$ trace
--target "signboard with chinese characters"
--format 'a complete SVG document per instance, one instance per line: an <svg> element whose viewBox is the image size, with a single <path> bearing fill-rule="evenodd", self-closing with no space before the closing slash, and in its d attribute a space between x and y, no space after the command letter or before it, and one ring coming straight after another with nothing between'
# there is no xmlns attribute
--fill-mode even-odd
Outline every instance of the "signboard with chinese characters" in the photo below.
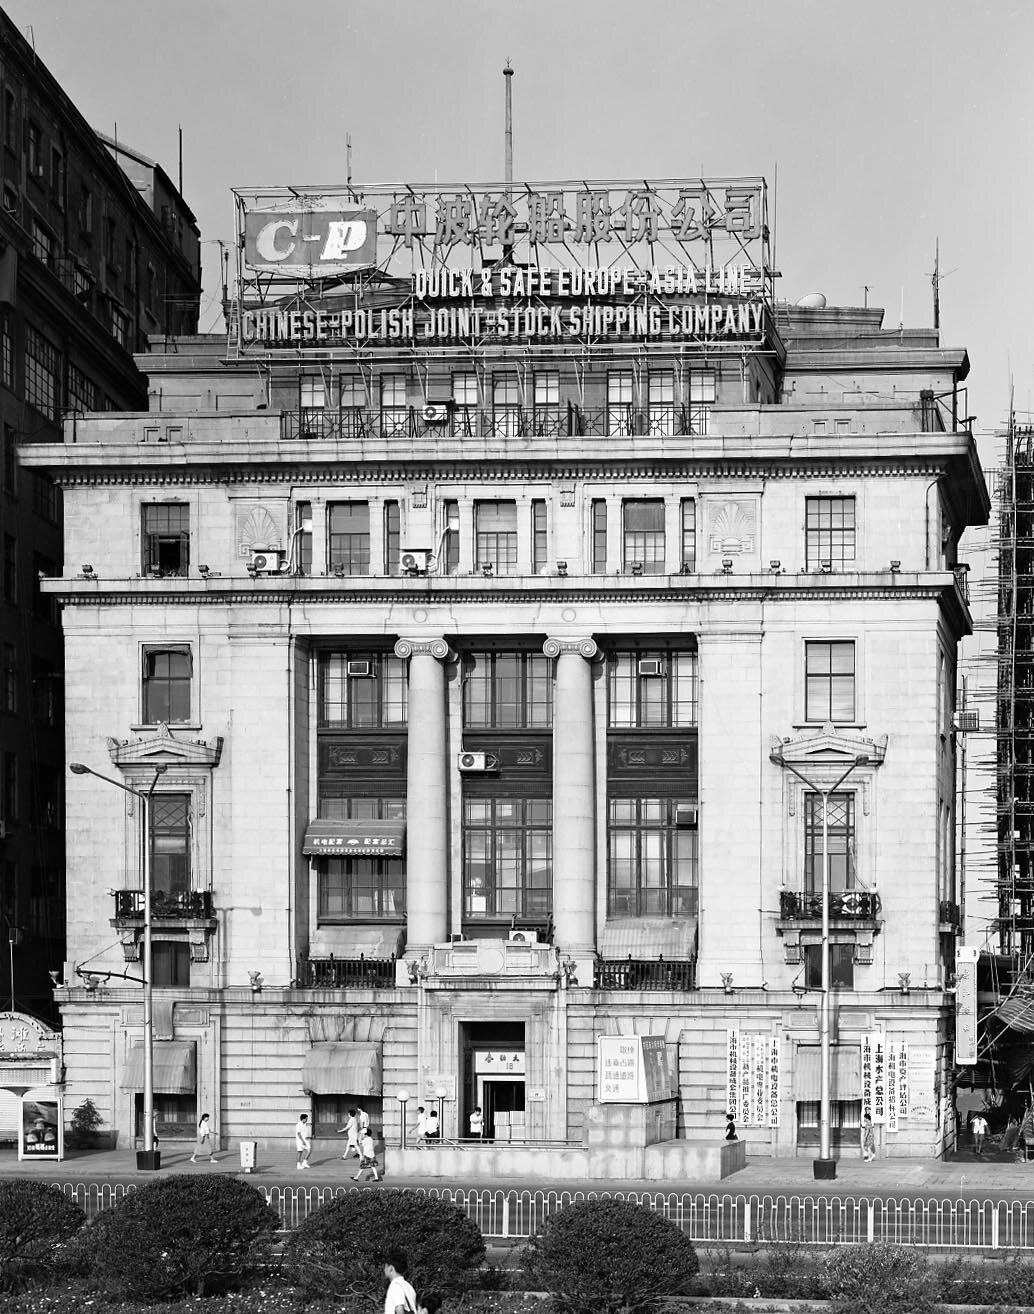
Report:
<svg viewBox="0 0 1034 1314"><path fill-rule="evenodd" d="M598 1037L598 1099L600 1103L631 1103L644 1104L672 1098L677 1089L664 1037L631 1035Z"/></svg>
<svg viewBox="0 0 1034 1314"><path fill-rule="evenodd" d="M751 1033L729 1028L727 1032L727 1056L726 1103L737 1124L744 1126L780 1126L780 1038L767 1033Z"/></svg>
<svg viewBox="0 0 1034 1314"><path fill-rule="evenodd" d="M933 1046L912 1045L908 1055L907 1069L908 1075L908 1089L907 1094L909 1118L933 1125L938 1106L936 1083L936 1052Z"/></svg>
<svg viewBox="0 0 1034 1314"><path fill-rule="evenodd" d="M977 962L980 951L974 946L959 946L956 951L956 972L955 995L956 1012L955 1033L955 1063L961 1065L974 1065L977 1061Z"/></svg>
<svg viewBox="0 0 1034 1314"><path fill-rule="evenodd" d="M504 1077L525 1075L525 1051L506 1050L504 1051L476 1051L474 1055L474 1069L476 1074Z"/></svg>
<svg viewBox="0 0 1034 1314"><path fill-rule="evenodd" d="M862 1064L862 1112L869 1115L874 1123L882 1124L887 1121L887 1044L881 1031L863 1035L861 1056Z"/></svg>

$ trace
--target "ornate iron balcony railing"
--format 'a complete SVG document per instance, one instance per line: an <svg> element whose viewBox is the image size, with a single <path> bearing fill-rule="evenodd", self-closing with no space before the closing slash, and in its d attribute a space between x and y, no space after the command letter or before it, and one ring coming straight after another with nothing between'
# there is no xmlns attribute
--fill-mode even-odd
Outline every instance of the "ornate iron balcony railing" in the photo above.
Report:
<svg viewBox="0 0 1034 1314"><path fill-rule="evenodd" d="M211 891L199 890L171 894L158 891L152 892L151 905L151 920L211 920L213 916L212 896ZM114 892L115 900L115 918L121 920L143 920L144 911L143 892L139 890L119 890Z"/></svg>
<svg viewBox="0 0 1034 1314"><path fill-rule="evenodd" d="M596 960L593 985L596 989L670 991L688 991L696 989L696 960L667 960L660 956L655 960L629 958L622 960Z"/></svg>
<svg viewBox="0 0 1034 1314"><path fill-rule="evenodd" d="M880 912L881 904L880 898L875 892L863 890L831 891L829 895L829 917L835 919L870 921L875 920ZM780 894L780 916L782 920L822 920L822 893L782 890Z"/></svg>

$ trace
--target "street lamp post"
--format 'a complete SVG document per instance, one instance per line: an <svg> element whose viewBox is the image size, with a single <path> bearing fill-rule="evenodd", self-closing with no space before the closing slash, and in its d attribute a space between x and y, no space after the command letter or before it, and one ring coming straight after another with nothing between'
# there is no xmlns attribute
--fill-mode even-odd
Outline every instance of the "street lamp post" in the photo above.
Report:
<svg viewBox="0 0 1034 1314"><path fill-rule="evenodd" d="M789 771L822 798L821 942L821 988L819 1018L820 1042L820 1138L819 1157L813 1162L813 1172L816 1179L830 1180L836 1177L836 1164L831 1152L830 1115L831 1062L830 1041L830 938L829 915L830 876L829 867L828 820L829 797L841 786L855 768L868 762L868 758L863 755L856 757L831 786L821 786L812 781L777 752L770 755L773 762Z"/></svg>
<svg viewBox="0 0 1034 1314"><path fill-rule="evenodd" d="M143 1030L144 1038L143 1139L143 1150L137 1154L137 1168L144 1170L157 1170L160 1166L160 1152L154 1148L154 1059L152 949L152 805L155 786L167 768L163 765L154 766L154 778L147 790L139 790L111 777L104 775L81 763L70 763L70 770L76 775L91 775L141 800L144 836L143 855L143 943L142 952L143 966L144 1008Z"/></svg>
<svg viewBox="0 0 1034 1314"><path fill-rule="evenodd" d="M400 1106L401 1123L400 1142L400 1148L405 1151L407 1147L407 1105L410 1097L407 1089L398 1089L396 1097Z"/></svg>

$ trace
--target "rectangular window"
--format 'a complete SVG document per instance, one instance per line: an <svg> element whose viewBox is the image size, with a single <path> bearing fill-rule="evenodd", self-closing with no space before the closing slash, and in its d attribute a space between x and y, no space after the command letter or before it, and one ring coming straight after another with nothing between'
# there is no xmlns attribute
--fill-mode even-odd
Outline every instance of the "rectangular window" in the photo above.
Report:
<svg viewBox="0 0 1034 1314"><path fill-rule="evenodd" d="M48 418L54 420L58 417L59 394L59 354L56 348L40 333L30 325L26 325L24 330L25 340L24 366L26 400Z"/></svg>
<svg viewBox="0 0 1034 1314"><path fill-rule="evenodd" d="M357 439L365 436L366 428L365 422L367 401L365 382L361 375L342 375L340 381L340 408L342 437L349 439Z"/></svg>
<svg viewBox="0 0 1034 1314"><path fill-rule="evenodd" d="M365 502L333 503L328 509L328 568L331 572L349 576L369 575L370 571L370 523L369 504Z"/></svg>
<svg viewBox="0 0 1034 1314"><path fill-rule="evenodd" d="M3 756L3 787L2 812L0 818L9 824L19 821L19 765L17 755L13 752L5 752Z"/></svg>
<svg viewBox="0 0 1034 1314"><path fill-rule="evenodd" d="M190 722L191 716L192 658L190 648L185 646L172 648L145 648L143 654L142 699L143 721L147 724Z"/></svg>
<svg viewBox="0 0 1034 1314"><path fill-rule="evenodd" d="M189 564L189 507L182 503L153 503L142 506L142 562L144 572L159 577L187 576Z"/></svg>
<svg viewBox="0 0 1034 1314"><path fill-rule="evenodd" d="M856 501L855 497L808 497L806 501L806 564L809 569L821 569L827 562L829 568L843 568L855 562Z"/></svg>
<svg viewBox="0 0 1034 1314"><path fill-rule="evenodd" d="M459 505L457 500L445 499L443 503L443 531L444 573L452 575L457 573L459 566L460 535L459 530Z"/></svg>
<svg viewBox="0 0 1034 1314"><path fill-rule="evenodd" d="M33 556L33 572L30 578L33 592L33 612L36 617L54 626L60 625L58 608L54 598L42 590L42 579L56 576L59 573L53 560L44 554L36 552Z"/></svg>
<svg viewBox="0 0 1034 1314"><path fill-rule="evenodd" d="M3 313L0 317L0 381L5 386L11 389L15 387L14 370L14 347L10 319L8 313Z"/></svg>
<svg viewBox="0 0 1034 1314"><path fill-rule="evenodd" d="M384 502L383 543L384 571L388 575L398 574L400 557L400 503L394 500Z"/></svg>
<svg viewBox="0 0 1034 1314"><path fill-rule="evenodd" d="M27 162L28 173L29 177L41 181L45 173L42 157L42 140L40 126L34 122L29 121L26 126Z"/></svg>
<svg viewBox="0 0 1034 1314"><path fill-rule="evenodd" d="M677 824L678 810L686 801L661 798L611 798L609 804L609 867L608 914L611 918L630 917L688 917L698 915L698 830Z"/></svg>
<svg viewBox="0 0 1034 1314"><path fill-rule="evenodd" d="M299 573L304 576L312 575L312 507L310 502L297 502L295 508L296 563Z"/></svg>
<svg viewBox="0 0 1034 1314"><path fill-rule="evenodd" d="M84 184L80 186L78 213L78 222L81 235L86 236L92 236L94 223L94 200L92 190Z"/></svg>
<svg viewBox="0 0 1034 1314"><path fill-rule="evenodd" d="M534 374L534 431L537 435L560 436L560 407L559 372L549 371Z"/></svg>
<svg viewBox="0 0 1034 1314"><path fill-rule="evenodd" d="M409 411L407 401L407 378L405 374L398 373L382 375L380 382L381 431L383 437L406 436L409 429Z"/></svg>
<svg viewBox="0 0 1034 1314"><path fill-rule="evenodd" d="M326 390L323 375L302 375L299 380L300 436L304 438L323 438L328 436L326 424Z"/></svg>
<svg viewBox="0 0 1034 1314"><path fill-rule="evenodd" d="M537 574L544 572L548 566L547 503L542 499L533 499L531 504L532 518L532 571Z"/></svg>
<svg viewBox="0 0 1034 1314"><path fill-rule="evenodd" d="M112 303L111 308L111 332L117 343L128 350L130 345L129 335L130 323L129 317L122 308Z"/></svg>
<svg viewBox="0 0 1034 1314"><path fill-rule="evenodd" d="M152 982L155 987L173 987L184 988L190 986L190 947L188 943L182 942L155 940L152 944ZM171 1119L165 1123L159 1122L159 1130L171 1134L182 1134L185 1127L194 1128L193 1114L190 1121L176 1117L174 1126ZM155 1116L162 1119L163 1115L158 1109L158 1100L189 1100L192 1110L196 1102L195 1096L162 1097L155 1094Z"/></svg>
<svg viewBox="0 0 1034 1314"><path fill-rule="evenodd" d="M464 666L464 726L470 729L489 728L548 729L552 723L553 673L551 659L540 653L487 652L468 654Z"/></svg>
<svg viewBox="0 0 1034 1314"><path fill-rule="evenodd" d="M70 361L67 366L67 412L74 414L82 414L96 410L96 387L84 372Z"/></svg>
<svg viewBox="0 0 1034 1314"><path fill-rule="evenodd" d="M840 944L834 943L829 945L830 959L830 988L834 990L854 990L854 944ZM821 956L822 948L821 944L804 944L803 949L804 969L804 985L806 989L820 990L822 986Z"/></svg>
<svg viewBox="0 0 1034 1314"><path fill-rule="evenodd" d="M552 907L552 806L551 799L467 798L463 802L463 916L472 919L550 918Z"/></svg>
<svg viewBox="0 0 1034 1314"><path fill-rule="evenodd" d="M39 724L54 728L59 722L59 695L60 675L48 662L34 658L32 670L32 698L33 714Z"/></svg>
<svg viewBox="0 0 1034 1314"><path fill-rule="evenodd" d="M517 565L517 505L515 501L478 502L475 507L476 540L475 545L475 566L479 571L489 566L497 575L515 574Z"/></svg>
<svg viewBox="0 0 1034 1314"><path fill-rule="evenodd" d="M626 436L632 433L633 425L633 376L631 371L608 372L607 381L607 434L615 436Z"/></svg>
<svg viewBox="0 0 1034 1314"><path fill-rule="evenodd" d="M116 276L120 273L117 264L117 231L114 217L105 217L104 228L106 273Z"/></svg>
<svg viewBox="0 0 1034 1314"><path fill-rule="evenodd" d="M696 514L695 501L691 499L683 499L680 506L682 547L681 556L681 573L694 573L696 569Z"/></svg>
<svg viewBox="0 0 1034 1314"><path fill-rule="evenodd" d="M0 695L2 699L2 710L8 713L18 713L18 680L17 649L14 644L4 643L2 653L3 657L2 688Z"/></svg>
<svg viewBox="0 0 1034 1314"><path fill-rule="evenodd" d="M15 92L7 87L4 91L4 143L9 150L16 151L18 144L18 123L17 100Z"/></svg>
<svg viewBox="0 0 1034 1314"><path fill-rule="evenodd" d="M3 449L2 458L2 468L0 468L0 477L4 492L13 498L17 495L17 430L11 425L4 422L2 432Z"/></svg>
<svg viewBox="0 0 1034 1314"><path fill-rule="evenodd" d="M595 499L591 505L592 527L592 574L605 574L607 569L607 502L601 499Z"/></svg>
<svg viewBox="0 0 1034 1314"><path fill-rule="evenodd" d="M479 403L477 376L475 372L461 372L452 375L453 431L454 436L474 436L478 433L477 412Z"/></svg>
<svg viewBox="0 0 1034 1314"><path fill-rule="evenodd" d="M716 399L716 372L708 370L691 372L689 379L689 410L687 432L694 434L706 434L708 430L709 412Z"/></svg>
<svg viewBox="0 0 1034 1314"><path fill-rule="evenodd" d="M60 209L64 210L66 203L66 165L62 152L56 147L52 147L51 154L51 185L55 203Z"/></svg>
<svg viewBox="0 0 1034 1314"><path fill-rule="evenodd" d="M809 721L841 723L854 721L855 717L855 645L853 641L805 642L805 719Z"/></svg>
<svg viewBox="0 0 1034 1314"><path fill-rule="evenodd" d="M3 538L3 599L10 603L18 603L18 559L17 540L13 535L5 534Z"/></svg>
<svg viewBox="0 0 1034 1314"><path fill-rule="evenodd" d="M191 886L190 837L190 798L188 794L158 793L153 796L151 809L153 861L152 866L154 893L177 896L189 893Z"/></svg>
<svg viewBox="0 0 1034 1314"><path fill-rule="evenodd" d="M831 892L843 891L855 888L855 794L851 792L829 794L827 833L829 868L829 888ZM815 793L805 793L805 813L804 886L807 893L821 895L823 855L823 818L822 795Z"/></svg>
<svg viewBox="0 0 1034 1314"><path fill-rule="evenodd" d="M32 253L40 262L49 267L54 257L54 238L50 231L35 218L32 223L31 235L32 243Z"/></svg>
<svg viewBox="0 0 1034 1314"><path fill-rule="evenodd" d="M320 656L319 673L320 723L323 728L400 728L405 726L407 709L407 663L393 654L353 651L327 653Z"/></svg>
<svg viewBox="0 0 1034 1314"><path fill-rule="evenodd" d="M698 716L697 654L693 651L676 651L643 649L610 653L607 661L609 726L613 728L680 728L697 726Z"/></svg>
<svg viewBox="0 0 1034 1314"><path fill-rule="evenodd" d="M405 863L400 858L352 857L319 859L318 882L318 917L321 922L361 920L401 920L405 915ZM319 815L329 819L370 820L405 820L406 806L403 798L351 798L320 799Z"/></svg>
<svg viewBox="0 0 1034 1314"><path fill-rule="evenodd" d="M676 433L675 418L675 372L668 370L650 372L648 383L649 409L649 434L665 436Z"/></svg>
<svg viewBox="0 0 1034 1314"><path fill-rule="evenodd" d="M132 238L126 237L124 245L124 264L126 289L131 298L137 291L137 247Z"/></svg>
<svg viewBox="0 0 1034 1314"><path fill-rule="evenodd" d="M522 430L519 381L516 376L507 375L493 379L493 407L492 434L498 437L511 437L520 434Z"/></svg>
<svg viewBox="0 0 1034 1314"><path fill-rule="evenodd" d="M623 502L623 571L651 575L665 574L665 507L662 499Z"/></svg>

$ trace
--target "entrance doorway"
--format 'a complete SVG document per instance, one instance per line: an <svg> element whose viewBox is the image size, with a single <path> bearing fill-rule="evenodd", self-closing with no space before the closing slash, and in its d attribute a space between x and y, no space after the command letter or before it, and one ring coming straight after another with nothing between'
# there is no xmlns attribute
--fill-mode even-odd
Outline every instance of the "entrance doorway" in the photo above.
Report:
<svg viewBox="0 0 1034 1314"><path fill-rule="evenodd" d="M525 1114L525 1031L523 1022L491 1022L465 1022L460 1024L463 1065L463 1091L462 1126L464 1135L469 1135L470 1117L476 1106L482 1109L485 1139L524 1140Z"/></svg>

